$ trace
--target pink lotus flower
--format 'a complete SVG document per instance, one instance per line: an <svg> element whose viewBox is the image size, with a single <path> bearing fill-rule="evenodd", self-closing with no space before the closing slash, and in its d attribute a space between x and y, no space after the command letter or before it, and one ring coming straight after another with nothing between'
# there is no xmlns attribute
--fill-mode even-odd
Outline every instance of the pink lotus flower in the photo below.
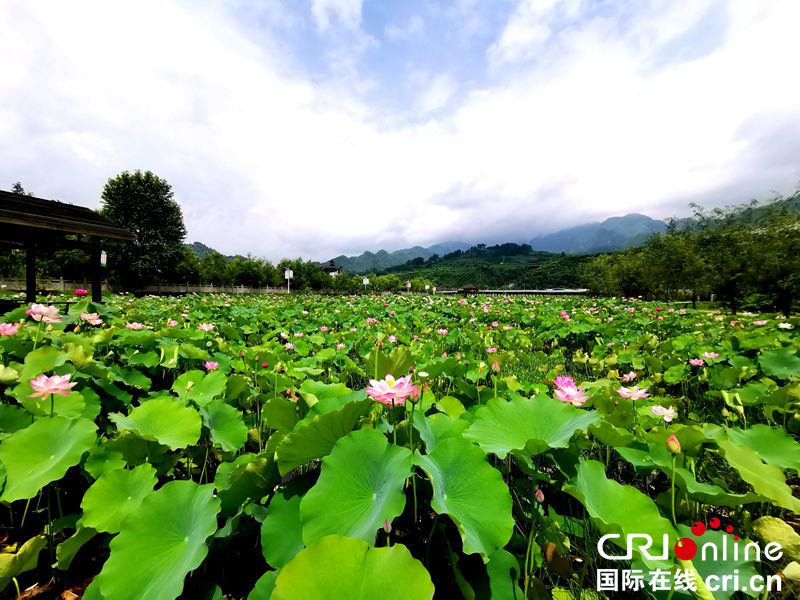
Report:
<svg viewBox="0 0 800 600"><path fill-rule="evenodd" d="M56 375L49 377L43 374L29 381L34 393L28 397L37 397L43 399L52 394L63 396L69 396L69 390L77 384L77 382L68 382L72 374L67 374L62 376Z"/></svg>
<svg viewBox="0 0 800 600"><path fill-rule="evenodd" d="M676 410L671 405L668 409L660 405L658 406L651 407L651 413L654 415L663 417L664 421L670 423L677 415Z"/></svg>
<svg viewBox="0 0 800 600"><path fill-rule="evenodd" d="M703 359L699 358L691 358L693 359L689 359L689 363L693 366L701 366L705 365L705 361Z"/></svg>
<svg viewBox="0 0 800 600"><path fill-rule="evenodd" d="M19 324L17 323L0 323L0 336L5 337L9 336L14 335L18 332Z"/></svg>
<svg viewBox="0 0 800 600"><path fill-rule="evenodd" d="M497 352L497 348L495 347L490 347L486 349L486 351L488 354L492 354Z"/></svg>
<svg viewBox="0 0 800 600"><path fill-rule="evenodd" d="M212 331L214 329L214 325L209 323L202 323L197 326L197 330L208 332Z"/></svg>
<svg viewBox="0 0 800 600"><path fill-rule="evenodd" d="M447 335L448 333L448 329L444 328L440 328L442 329L437 329L437 333L441 335Z"/></svg>
<svg viewBox="0 0 800 600"><path fill-rule="evenodd" d="M763 326L767 324L769 322L766 320L758 320L753 322L753 324L757 326Z"/></svg>
<svg viewBox="0 0 800 600"><path fill-rule="evenodd" d="M53 323L60 322L59 308L55 306L48 306L41 304L33 303L26 313L33 318L36 322Z"/></svg>
<svg viewBox="0 0 800 600"><path fill-rule="evenodd" d="M204 367L209 371L213 371L218 369L219 367L219 363L215 361L207 361L204 363Z"/></svg>
<svg viewBox="0 0 800 600"><path fill-rule="evenodd" d="M588 399L586 392L585 387L578 388L574 385L569 386L562 386L557 388L554 392L555 397L559 400L566 403L570 403L574 406L579 407L583 405Z"/></svg>
<svg viewBox="0 0 800 600"><path fill-rule="evenodd" d="M682 449L681 444L678 438L673 434L667 438L665 443L667 450L672 454L676 455L681 453Z"/></svg>
<svg viewBox="0 0 800 600"><path fill-rule="evenodd" d="M295 348L294 344L288 342L284 344L284 348L288 350L294 350Z"/></svg>
<svg viewBox="0 0 800 600"><path fill-rule="evenodd" d="M84 289L74 289L74 294L80 297L82 297L88 295L88 290Z"/></svg>
<svg viewBox="0 0 800 600"><path fill-rule="evenodd" d="M95 326L100 326L103 322L98 313L80 313L80 319L89 324Z"/></svg>
<svg viewBox="0 0 800 600"><path fill-rule="evenodd" d="M718 358L719 354L715 352L704 352L703 355L704 358L713 359Z"/></svg>
<svg viewBox="0 0 800 600"><path fill-rule="evenodd" d="M170 327L176 327L178 324L177 320L171 319L167 321L167 326Z"/></svg>
<svg viewBox="0 0 800 600"><path fill-rule="evenodd" d="M572 377L568 376L563 376L563 375L555 378L553 382L556 387L563 388L576 387L576 384Z"/></svg>
<svg viewBox="0 0 800 600"><path fill-rule="evenodd" d="M339 350L341 350L346 348L345 344L341 343L339 343L336 345L336 349Z"/></svg>
<svg viewBox="0 0 800 600"><path fill-rule="evenodd" d="M631 388L621 387L616 391L621 397L630 399L635 400L642 399L650 396L648 392L647 393L647 388L638 388L638 386L634 386Z"/></svg>
<svg viewBox="0 0 800 600"><path fill-rule="evenodd" d="M391 343L396 343L397 339L395 335L391 335L389 336L388 337L388 341Z"/></svg>
<svg viewBox="0 0 800 600"><path fill-rule="evenodd" d="M126 322L125 327L131 330L140 330L145 328L145 324L138 322Z"/></svg>
<svg viewBox="0 0 800 600"><path fill-rule="evenodd" d="M492 370L496 372L499 372L500 370L500 364L495 359L492 364Z"/></svg>
<svg viewBox="0 0 800 600"><path fill-rule="evenodd" d="M327 326L323 325L321 326L320 326L319 330L324 333L325 331L326 333L329 329Z"/></svg>
<svg viewBox="0 0 800 600"><path fill-rule="evenodd" d="M392 375L388 375L382 380L378 380L370 379L370 386L365 389L366 393L375 400L387 406L399 405L403 405L408 397L419 397L419 390L417 386L411 383L411 375L404 376L396 380Z"/></svg>

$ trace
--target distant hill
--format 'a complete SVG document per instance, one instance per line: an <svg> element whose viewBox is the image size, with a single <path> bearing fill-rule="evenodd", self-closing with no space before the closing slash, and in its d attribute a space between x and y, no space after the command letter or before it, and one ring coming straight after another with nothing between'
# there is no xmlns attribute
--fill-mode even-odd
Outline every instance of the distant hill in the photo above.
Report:
<svg viewBox="0 0 800 600"><path fill-rule="evenodd" d="M621 217L612 217L600 223L592 223L567 229L554 233L536 237L531 240L531 245L537 250L556 253L579 254L591 254L625 249L643 244L652 234L666 231L666 223L641 214L629 214Z"/></svg>
<svg viewBox="0 0 800 600"><path fill-rule="evenodd" d="M207 246L200 242L194 242L190 244L185 244L185 246L194 252L197 257L201 260L206 255L217 251Z"/></svg>
<svg viewBox="0 0 800 600"><path fill-rule="evenodd" d="M413 259L420 258L427 259L435 255L443 256L456 250L466 250L470 245L462 242L444 242L428 247L416 246L391 252L380 250L375 253L367 251L358 256L346 256L342 255L332 258L334 262L344 270L350 273L360 274L365 273L376 273L398 265L402 265Z"/></svg>

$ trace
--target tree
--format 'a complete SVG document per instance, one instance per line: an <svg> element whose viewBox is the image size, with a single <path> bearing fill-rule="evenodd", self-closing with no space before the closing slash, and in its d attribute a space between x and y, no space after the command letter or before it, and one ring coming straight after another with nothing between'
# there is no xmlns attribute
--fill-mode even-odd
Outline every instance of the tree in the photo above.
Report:
<svg viewBox="0 0 800 600"><path fill-rule="evenodd" d="M22 195L33 196L32 193L26 191L20 181L16 181L12 186L12 193Z"/></svg>
<svg viewBox="0 0 800 600"><path fill-rule="evenodd" d="M169 280L176 277L175 269L185 256L183 247L186 231L180 207L175 200L171 186L164 180L149 171L142 172L138 170L133 173L125 171L108 181L103 189L101 214L111 222L130 229L137 236L133 242L117 242L109 245L109 261L110 275L121 283L127 289L139 289L145 285L160 280Z"/></svg>

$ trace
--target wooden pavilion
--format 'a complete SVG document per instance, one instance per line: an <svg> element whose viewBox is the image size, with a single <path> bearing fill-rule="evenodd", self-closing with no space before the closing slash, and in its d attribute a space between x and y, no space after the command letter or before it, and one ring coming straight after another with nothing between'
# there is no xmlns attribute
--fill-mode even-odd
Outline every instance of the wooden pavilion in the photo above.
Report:
<svg viewBox="0 0 800 600"><path fill-rule="evenodd" d="M102 272L101 259L101 239L134 240L135 236L130 230L114 225L96 212L88 208L0 190L0 242L24 248L26 253L26 301L33 302L36 298L36 253L48 249L81 248L90 254L90 274L92 301L100 302L102 298L101 287ZM67 239L68 235L77 239Z"/></svg>

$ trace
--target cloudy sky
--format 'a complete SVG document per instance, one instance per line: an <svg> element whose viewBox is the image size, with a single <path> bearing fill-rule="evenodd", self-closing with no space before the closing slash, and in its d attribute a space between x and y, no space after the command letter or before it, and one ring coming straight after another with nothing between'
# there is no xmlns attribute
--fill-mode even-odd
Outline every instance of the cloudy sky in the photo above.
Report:
<svg viewBox="0 0 800 600"><path fill-rule="evenodd" d="M799 0L260 0L0 1L0 188L19 180L37 195L98 208L105 180L123 170L149 169L169 181L183 210L190 237L226 253L248 253L276 260L289 255L322 260L338 254L455 240L471 242L526 241L534 235L618 214L641 212L657 218L687 214L689 201L722 206L789 192L800 182Z"/></svg>

